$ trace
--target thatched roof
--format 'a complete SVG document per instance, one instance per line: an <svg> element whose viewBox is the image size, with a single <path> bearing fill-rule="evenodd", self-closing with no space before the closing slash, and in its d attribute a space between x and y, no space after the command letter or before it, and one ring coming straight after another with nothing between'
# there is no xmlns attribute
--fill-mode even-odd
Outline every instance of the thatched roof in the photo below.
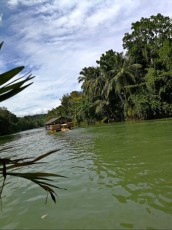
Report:
<svg viewBox="0 0 172 230"><path fill-rule="evenodd" d="M59 118L53 118L51 119L45 123L45 125L49 125L55 122L57 122L55 121Z"/></svg>
<svg viewBox="0 0 172 230"><path fill-rule="evenodd" d="M50 120L45 123L45 125L50 125L56 123L58 123L58 121L63 120L63 119L69 121L73 120L72 119L68 117L65 117L61 116L59 117L50 119Z"/></svg>

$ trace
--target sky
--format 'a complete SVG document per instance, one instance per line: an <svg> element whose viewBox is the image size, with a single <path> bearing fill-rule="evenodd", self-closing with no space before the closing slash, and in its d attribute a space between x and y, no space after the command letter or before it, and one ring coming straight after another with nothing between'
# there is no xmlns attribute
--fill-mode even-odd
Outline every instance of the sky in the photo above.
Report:
<svg viewBox="0 0 172 230"><path fill-rule="evenodd" d="M149 17L161 13L162 15L172 17L172 0L0 0L0 41L5 41L0 53L0 74L12 68L25 65L25 69L17 76L19 77L30 71L34 77L33 84L17 95L5 101L0 103L0 107L5 107L11 112L18 116L31 115L45 113L60 105L60 100L64 94L69 94L75 90L81 91L81 86L78 82L79 73L85 67L96 66L96 62L102 54L111 49L117 52L123 52L122 39L126 32L131 32L131 23L138 21L143 17Z"/></svg>

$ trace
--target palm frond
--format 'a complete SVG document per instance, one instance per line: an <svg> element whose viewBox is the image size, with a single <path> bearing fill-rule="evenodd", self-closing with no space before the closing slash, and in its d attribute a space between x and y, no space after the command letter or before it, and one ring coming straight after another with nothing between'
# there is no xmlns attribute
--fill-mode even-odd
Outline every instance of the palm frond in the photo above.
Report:
<svg viewBox="0 0 172 230"><path fill-rule="evenodd" d="M13 169L20 168L26 166L35 165L33 164L39 163L36 161L39 161L48 156L58 151L59 151L59 149L55 149L48 152L39 156L34 159L28 158L29 157L23 158L14 159L6 158L0 158L0 165L2 165L2 167L0 169L4 178L3 181L3 183L0 189L0 200L2 197L2 192L5 185L6 178L7 176L11 176L20 177L31 181L38 185L42 188L49 193L53 201L56 202L56 194L54 190L52 188L64 189L59 187L47 181L52 182L54 181L50 178L52 177L56 177L67 178L66 176L59 175L59 174L43 172L27 172L29 173L13 172L9 171L9 169Z"/></svg>
<svg viewBox="0 0 172 230"><path fill-rule="evenodd" d="M12 81L12 79L24 69L24 66L19 66L1 74L0 75L0 102L1 102L8 99L12 97L20 92L25 89L33 83L30 83L26 85L23 84L29 81L35 77L30 74L27 74ZM3 42L1 42L0 45L0 49L2 48Z"/></svg>
<svg viewBox="0 0 172 230"><path fill-rule="evenodd" d="M142 67L142 65L137 63L133 64L130 66L135 69L141 69Z"/></svg>
<svg viewBox="0 0 172 230"><path fill-rule="evenodd" d="M5 93L1 93L1 88L0 91L0 102L1 102L10 98L22 91L26 88L32 84L34 84L32 83L34 82L30 83L22 87L21 87L14 89L11 90ZM3 89L2 91L4 91Z"/></svg>
<svg viewBox="0 0 172 230"><path fill-rule="evenodd" d="M0 49L1 49L4 42L1 42L0 45Z"/></svg>
<svg viewBox="0 0 172 230"><path fill-rule="evenodd" d="M16 75L24 69L24 66L20 66L20 67L15 68L6 72L2 74L0 74L0 85L2 85L9 81L10 80Z"/></svg>

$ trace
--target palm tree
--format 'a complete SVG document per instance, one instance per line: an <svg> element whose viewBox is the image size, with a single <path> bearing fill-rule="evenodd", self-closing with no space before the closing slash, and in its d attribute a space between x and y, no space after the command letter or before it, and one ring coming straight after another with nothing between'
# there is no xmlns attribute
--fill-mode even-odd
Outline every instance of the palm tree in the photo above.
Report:
<svg viewBox="0 0 172 230"><path fill-rule="evenodd" d="M118 120L122 118L120 114L116 114L115 110L118 108L117 111L122 111L126 107L128 94L130 93L130 88L127 86L130 86L136 83L139 75L137 76L138 69L140 69L142 65L137 64L133 64L131 59L130 59L126 56L123 55L123 53L118 53L111 50L107 51L105 55L103 55L97 63L100 64L100 68L101 72L98 79L97 80L97 87L98 89L100 84L102 86L100 91L102 95L102 97L100 101L98 97L98 102L95 104L98 106L96 111L101 111L105 110L105 108L109 110L112 116L116 119L118 118Z"/></svg>
<svg viewBox="0 0 172 230"><path fill-rule="evenodd" d="M86 95L92 94L94 91L95 87L94 83L99 76L100 72L99 68L95 67L85 67L80 73L80 75L78 79L79 84L80 83L83 82L81 88L83 89L83 93Z"/></svg>
<svg viewBox="0 0 172 230"><path fill-rule="evenodd" d="M105 86L106 87L107 97L113 89L117 93L122 103L123 104L124 104L124 100L126 100L126 96L128 92L126 85L127 86L132 85L136 83L136 78L135 74L137 69L142 67L140 66L142 65L131 63L130 59L129 59L121 53L116 53L116 57L113 69L109 71L108 75L109 74L110 75L109 80Z"/></svg>
<svg viewBox="0 0 172 230"><path fill-rule="evenodd" d="M80 122L86 120L88 124L92 123L92 122L95 118L95 108L94 104L91 99L91 98L86 96L83 94L80 98L75 105L74 118L75 120L76 118L77 123L80 124Z"/></svg>

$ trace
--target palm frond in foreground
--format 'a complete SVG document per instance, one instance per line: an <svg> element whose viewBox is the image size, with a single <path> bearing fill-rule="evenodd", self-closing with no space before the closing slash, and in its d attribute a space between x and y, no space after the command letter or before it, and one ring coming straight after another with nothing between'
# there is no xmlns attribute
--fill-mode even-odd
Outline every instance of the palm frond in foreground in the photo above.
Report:
<svg viewBox="0 0 172 230"><path fill-rule="evenodd" d="M16 159L16 157L14 160L10 158L0 158L0 174L2 174L3 178L2 186L0 188L0 199L2 199L2 195L3 189L4 188L7 177L7 176L11 176L20 177L29 180L34 183L38 185L47 192L47 197L49 193L52 199L56 204L56 192L52 188L63 189L53 184L52 182L55 182L50 178L53 177L61 177L65 178L67 177L58 174L42 172L30 172L28 173L14 172L10 170L16 169L20 169L26 166L29 166L42 163L44 162L37 162L44 158L60 150L58 149L54 149L56 150L52 150L33 159L29 158L20 158ZM1 149L0 152L4 152L4 149ZM46 199L47 202L47 198Z"/></svg>

